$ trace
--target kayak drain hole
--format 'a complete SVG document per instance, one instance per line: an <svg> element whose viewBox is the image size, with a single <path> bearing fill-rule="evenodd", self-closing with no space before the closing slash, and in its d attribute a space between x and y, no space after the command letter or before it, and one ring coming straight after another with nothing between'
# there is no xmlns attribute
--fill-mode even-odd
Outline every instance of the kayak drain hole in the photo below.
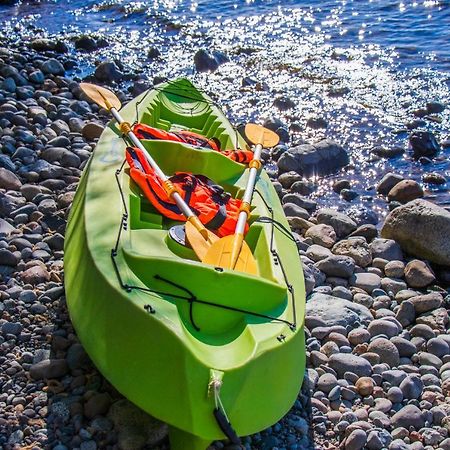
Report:
<svg viewBox="0 0 450 450"><path fill-rule="evenodd" d="M214 267L215 271L219 272L223 272L223 268L221 267L215 267L215 269Z"/></svg>

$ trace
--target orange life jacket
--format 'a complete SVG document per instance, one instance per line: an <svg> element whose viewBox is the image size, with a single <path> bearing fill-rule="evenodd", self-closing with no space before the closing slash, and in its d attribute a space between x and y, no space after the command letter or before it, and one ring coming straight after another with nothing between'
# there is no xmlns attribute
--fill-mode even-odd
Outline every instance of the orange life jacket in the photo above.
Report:
<svg viewBox="0 0 450 450"><path fill-rule="evenodd" d="M234 198L211 180L203 175L195 175L184 172L178 172L169 178L181 196L206 227L221 237L234 233L239 212L242 201ZM126 153L126 158L129 165L131 178L137 184L154 207L164 216L177 221L185 221L185 218L173 199L168 196L159 179L151 167L140 149L128 146Z"/></svg>
<svg viewBox="0 0 450 450"><path fill-rule="evenodd" d="M133 127L133 131L139 139L152 139L167 140L185 143L196 147L212 149L221 153L234 161L244 164L248 164L253 158L253 152L246 150L221 150L219 140L215 138L209 139L197 133L185 130L169 132L142 124L137 124Z"/></svg>

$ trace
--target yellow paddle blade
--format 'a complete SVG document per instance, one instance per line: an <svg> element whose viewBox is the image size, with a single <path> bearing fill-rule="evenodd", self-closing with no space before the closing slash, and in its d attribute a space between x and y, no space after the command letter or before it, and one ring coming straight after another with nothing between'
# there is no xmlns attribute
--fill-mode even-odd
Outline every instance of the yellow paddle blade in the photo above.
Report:
<svg viewBox="0 0 450 450"><path fill-rule="evenodd" d="M279 141L279 136L274 132L262 126L257 124L250 123L245 126L245 133L247 138L255 145L260 144L264 147L267 148L273 147L277 145Z"/></svg>
<svg viewBox="0 0 450 450"><path fill-rule="evenodd" d="M93 101L103 108L110 110L112 107L118 110L121 108L121 103L117 96L111 91L103 87L88 83L80 83L80 87L85 94Z"/></svg>
<svg viewBox="0 0 450 450"><path fill-rule="evenodd" d="M191 222L187 221L185 227L186 240L192 248L201 262L212 245L219 240L219 237L210 231L206 229L207 235L206 239L200 232Z"/></svg>
<svg viewBox="0 0 450 450"><path fill-rule="evenodd" d="M230 235L220 239L211 246L202 260L205 264L210 264L216 267L221 267L247 273L254 275L258 275L258 269L256 261L248 245L245 241L242 241L240 249L235 263L233 268L233 252L237 235Z"/></svg>

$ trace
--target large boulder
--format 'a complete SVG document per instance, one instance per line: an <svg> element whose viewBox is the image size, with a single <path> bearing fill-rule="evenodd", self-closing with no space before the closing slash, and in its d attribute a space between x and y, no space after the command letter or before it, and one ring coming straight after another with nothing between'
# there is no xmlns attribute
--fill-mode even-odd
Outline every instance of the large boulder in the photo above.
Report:
<svg viewBox="0 0 450 450"><path fill-rule="evenodd" d="M450 212L445 209L423 199L417 199L392 210L386 219L381 232L381 236L385 238L393 239L399 243L403 250L410 254L444 266L450 266Z"/></svg>
<svg viewBox="0 0 450 450"><path fill-rule="evenodd" d="M302 175L307 176L316 175L320 176L332 173L349 164L349 156L344 148L335 142L329 139L325 139L313 145L307 144L302 144L294 147L282 154L277 163L281 172L294 171Z"/></svg>
<svg viewBox="0 0 450 450"><path fill-rule="evenodd" d="M368 308L362 305L340 298L329 295L318 293L311 295L306 304L306 315L321 319L328 326L340 325L345 326L349 325L355 327L362 323L368 324L373 318Z"/></svg>

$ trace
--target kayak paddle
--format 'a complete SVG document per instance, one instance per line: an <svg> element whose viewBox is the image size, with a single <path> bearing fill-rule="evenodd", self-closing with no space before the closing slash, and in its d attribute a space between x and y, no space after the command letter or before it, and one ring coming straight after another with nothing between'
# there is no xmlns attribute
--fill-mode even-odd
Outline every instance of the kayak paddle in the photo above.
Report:
<svg viewBox="0 0 450 450"><path fill-rule="evenodd" d="M279 138L277 134L270 130L256 124L246 124L245 131L247 137L255 146L253 158L249 165L249 174L241 208L235 230L235 234L224 237L213 243L202 260L202 262L216 266L235 270L257 275L258 271L256 261L248 245L244 239L244 232L246 223L250 212L250 208L258 171L261 167L260 159L263 147L273 147L279 142Z"/></svg>
<svg viewBox="0 0 450 450"><path fill-rule="evenodd" d="M220 239L217 236L206 228L183 199L170 180L162 171L133 132L130 124L123 119L118 111L122 106L118 97L111 91L103 87L88 83L80 83L80 87L89 98L103 108L107 109L118 123L119 130L128 137L131 142L142 151L151 167L162 182L163 187L169 198L173 199L187 220L186 225L186 237L189 243L201 261L211 245Z"/></svg>

